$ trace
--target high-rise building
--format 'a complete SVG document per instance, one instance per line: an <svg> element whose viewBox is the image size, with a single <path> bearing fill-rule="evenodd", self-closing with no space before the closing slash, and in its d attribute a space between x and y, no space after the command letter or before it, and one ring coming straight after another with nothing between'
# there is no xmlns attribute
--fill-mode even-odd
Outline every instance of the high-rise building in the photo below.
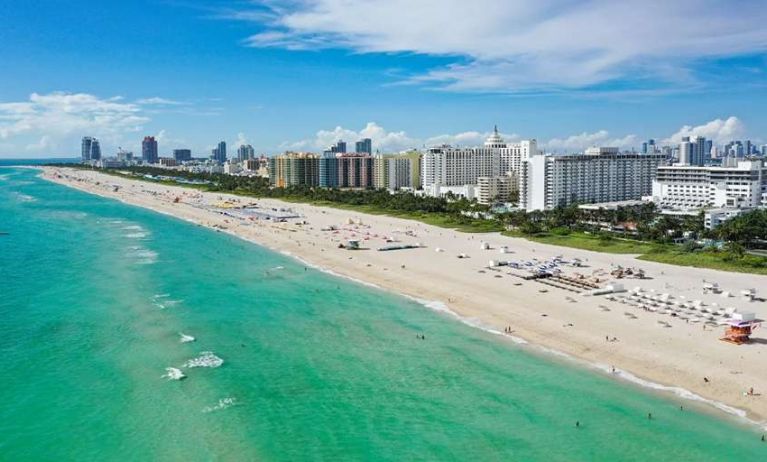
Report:
<svg viewBox="0 0 767 462"><path fill-rule="evenodd" d="M255 159L255 152L253 147L249 144L246 145L242 145L238 148L237 155L240 162L250 159Z"/></svg>
<svg viewBox="0 0 767 462"><path fill-rule="evenodd" d="M460 186L468 184L477 185L477 177L495 177L501 175L511 176L512 180L512 187L516 186L521 165L529 158L539 153L536 140L524 140L517 143L507 143L501 137L496 127L492 135L487 139L482 147L464 148L445 146L430 148L423 156L421 166L421 181L423 188L434 184L442 186Z"/></svg>
<svg viewBox="0 0 767 462"><path fill-rule="evenodd" d="M512 177L505 175L502 175L494 177L478 177L478 188L477 199L479 203L488 205L498 202L505 202L509 200L512 192Z"/></svg>
<svg viewBox="0 0 767 462"><path fill-rule="evenodd" d="M650 139L645 142L642 143L642 154L652 154L657 152L657 148L654 139Z"/></svg>
<svg viewBox="0 0 767 462"><path fill-rule="evenodd" d="M373 166L374 160L370 155L353 153L342 154L325 151L319 159L319 172L318 179L320 187L361 188L368 188L374 185L374 173Z"/></svg>
<svg viewBox="0 0 767 462"><path fill-rule="evenodd" d="M224 141L220 141L217 146L217 147L212 150L212 159L217 162L221 164L225 163L227 159L226 142Z"/></svg>
<svg viewBox="0 0 767 462"><path fill-rule="evenodd" d="M154 164L158 163L158 144L154 136L146 136L142 142L142 160L149 164Z"/></svg>
<svg viewBox="0 0 767 462"><path fill-rule="evenodd" d="M276 156L269 158L269 174L270 184L277 187L302 186L317 186L319 182L319 156L309 153L301 153L289 152L282 155Z"/></svg>
<svg viewBox="0 0 767 462"><path fill-rule="evenodd" d="M678 155L677 160L680 165L690 165L692 161L693 146L688 137L687 140L683 140L679 145L678 150Z"/></svg>
<svg viewBox="0 0 767 462"><path fill-rule="evenodd" d="M760 152L762 156L767 156L767 144L765 144L761 146L761 152Z"/></svg>
<svg viewBox="0 0 767 462"><path fill-rule="evenodd" d="M546 210L576 203L583 204L634 200L638 200L652 192L652 182L660 165L665 163L666 157L662 154L619 153L617 148L589 148L584 155L533 155L523 165L519 183L520 207L528 211L535 210Z"/></svg>
<svg viewBox="0 0 767 462"><path fill-rule="evenodd" d="M337 154L330 151L325 151L319 159L319 186L331 188L339 186Z"/></svg>
<svg viewBox="0 0 767 462"><path fill-rule="evenodd" d="M360 140L355 143L355 152L360 153L367 153L368 155L372 155L372 140L369 138L365 138Z"/></svg>
<svg viewBox="0 0 767 462"><path fill-rule="evenodd" d="M690 143L692 144L692 154L690 163L691 165L702 166L710 163L710 151L707 151L707 145L705 137L698 136L690 139Z"/></svg>
<svg viewBox="0 0 767 462"><path fill-rule="evenodd" d="M91 161L97 161L101 159L101 154L100 143L96 138L87 136L82 138L81 149L81 160L83 163L87 163Z"/></svg>
<svg viewBox="0 0 767 462"><path fill-rule="evenodd" d="M191 161L192 157L192 154L190 149L174 149L173 152L173 158L178 162L180 162Z"/></svg>
<svg viewBox="0 0 767 462"><path fill-rule="evenodd" d="M405 188L419 189L420 181L420 175L421 155L418 151L409 153L393 155L384 155L378 154L373 157L373 187L377 189L382 189L397 190Z"/></svg>
<svg viewBox="0 0 767 462"><path fill-rule="evenodd" d="M347 146L346 142L342 140L338 140L336 144L331 146L328 150L329 151L333 153L346 153L347 151Z"/></svg>

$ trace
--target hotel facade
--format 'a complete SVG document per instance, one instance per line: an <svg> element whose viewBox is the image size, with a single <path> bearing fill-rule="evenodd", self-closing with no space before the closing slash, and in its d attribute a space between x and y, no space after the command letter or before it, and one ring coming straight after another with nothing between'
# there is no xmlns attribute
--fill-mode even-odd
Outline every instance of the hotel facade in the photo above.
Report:
<svg viewBox="0 0 767 462"><path fill-rule="evenodd" d="M571 155L535 155L524 162L520 176L520 207L528 211L537 210L546 210L570 205L575 203L582 204L638 200L651 194L653 181L657 173L658 167L666 163L666 155L660 154L619 153L617 148L601 148L588 148L585 154Z"/></svg>

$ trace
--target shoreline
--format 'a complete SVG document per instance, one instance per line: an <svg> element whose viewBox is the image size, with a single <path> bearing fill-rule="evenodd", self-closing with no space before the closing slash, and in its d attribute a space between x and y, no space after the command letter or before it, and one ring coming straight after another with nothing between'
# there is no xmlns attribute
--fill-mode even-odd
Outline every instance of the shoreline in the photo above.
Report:
<svg viewBox="0 0 767 462"><path fill-rule="evenodd" d="M684 388L672 385L666 385L639 377L628 371L616 368L613 373L609 365L595 362L590 362L561 351L547 348L541 345L533 344L521 337L513 336L463 317L449 308L443 301L421 299L405 294L387 289L370 282L337 273L332 270L315 265L299 257L280 250L279 253L297 261L306 266L324 273L375 289L380 290L403 297L419 304L425 308L440 314L445 315L467 326L512 342L515 346L529 349L527 353L537 353L545 356L550 360L558 359L609 377L615 378L640 389L657 393L667 399L673 396L689 401L695 406L703 408L722 417L734 420L738 423L758 428L760 430L767 430L767 421L759 421L749 418L746 410L727 405L722 402L706 398ZM257 245L261 244L245 239L246 241ZM235 237L242 238L234 234L229 234Z"/></svg>
<svg viewBox="0 0 767 462"><path fill-rule="evenodd" d="M746 385L730 377L724 387L687 386L692 377L708 374L717 379L729 377L721 358L748 352L742 348L724 344L716 339L706 348L700 345L699 352L688 350L697 344L677 335L668 346L682 346L677 355L664 356L654 344L623 346L636 326L620 318L605 323L604 313L577 313L579 329L563 329L539 326L552 318L561 321L575 312L567 311L574 306L563 299L564 292L550 287L544 294L536 282L527 282L512 291L519 291L522 299L513 304L507 299L509 287L496 288L492 281L470 272L472 281L457 280L462 296L454 298L432 287L435 280L461 271L460 263L441 265L432 261L441 258L438 252L434 258L414 258L410 250L388 252L358 251L351 254L332 245L318 253L315 247L301 246L299 239L321 235L305 232L305 228L285 230L291 224L269 222L230 226L230 217L207 210L188 210L187 203L174 203L158 199L158 194L171 191L175 194L230 198L226 193L202 193L182 188L110 176L96 172L44 167L41 176L46 180L128 204L145 208L201 226L205 226L275 251L324 272L406 297L432 310L444 313L463 323L552 356L556 356L634 385L701 404L751 424L766 428L764 419L767 409L764 398L751 396L746 398L739 393ZM479 244L475 237L515 244L512 248L523 247L539 254L587 254L590 267L595 259L626 261L634 256L615 256L527 242L523 246L514 238L502 237L494 233L469 236L465 234L408 221L407 226L428 234L439 234L440 245L452 244L448 238ZM267 199L231 198L301 210L309 224L316 226L316 221L339 220L342 215L360 216L378 226L402 227L407 220ZM620 345L608 345L607 351L595 351L606 340L592 331L606 326L621 336ZM644 321L638 340L670 340L660 338L673 329L649 328ZM767 373L752 368L747 379L760 392L767 390ZM402 269L418 277L402 279L393 271L386 273L360 270L365 266L387 269L402 261ZM747 346L749 355L740 355L740 364L757 364L765 344ZM680 269L669 265L637 261L631 265L671 271ZM606 302L600 296L580 299L575 309ZM689 358L717 350L713 361L703 364ZM547 318L544 322L534 322L531 317L544 311ZM744 278L743 274L725 273L729 279ZM513 335L503 331L502 325L514 326ZM757 278L749 283L756 287L764 287ZM691 268L690 271L710 273L717 271ZM710 374L705 367L717 367L716 374ZM425 251L434 250L432 244L428 242ZM760 303L758 315L764 313L764 307ZM581 324L594 324L583 331ZM464 243L456 243L451 253ZM513 307L511 311L503 309L507 304ZM684 332L686 325L675 326ZM675 360L685 352L683 360ZM112 190L117 183L121 190Z"/></svg>

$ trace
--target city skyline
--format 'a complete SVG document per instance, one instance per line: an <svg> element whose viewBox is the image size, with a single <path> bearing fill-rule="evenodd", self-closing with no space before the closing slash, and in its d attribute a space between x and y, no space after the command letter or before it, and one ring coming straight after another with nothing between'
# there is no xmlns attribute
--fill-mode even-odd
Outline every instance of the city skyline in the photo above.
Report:
<svg viewBox="0 0 767 462"><path fill-rule="evenodd" d="M721 145L733 139L750 139L759 146L767 141L767 116L760 109L766 101L764 81L766 33L762 25L767 16L757 2L743 2L735 9L722 2L687 0L671 6L658 2L631 3L617 11L606 2L547 2L535 7L519 2L484 1L472 7L476 14L461 16L461 2L440 8L424 0L406 8L397 2L359 2L347 7L331 0L283 4L279 2L134 2L99 9L80 1L63 6L47 1L9 7L0 20L1 60L11 62L0 85L0 157L77 157L83 135L99 138L104 156L114 155L119 147L138 153L144 135L157 138L161 156L171 156L173 149L187 148L200 158L222 140L234 149L250 144L257 153L272 154L292 149L321 152L340 138L350 143L370 137L374 151L393 152L435 144L480 145L498 123L506 140L534 138L549 151L578 151L594 144L639 149L648 138L677 143L684 136L701 135ZM417 20L423 31L436 32L427 39L405 31L398 36L388 33L393 24ZM451 37L432 38L445 24L451 24ZM564 44L566 59L555 53ZM597 17L601 27L586 27ZM114 23L131 25L115 29Z"/></svg>

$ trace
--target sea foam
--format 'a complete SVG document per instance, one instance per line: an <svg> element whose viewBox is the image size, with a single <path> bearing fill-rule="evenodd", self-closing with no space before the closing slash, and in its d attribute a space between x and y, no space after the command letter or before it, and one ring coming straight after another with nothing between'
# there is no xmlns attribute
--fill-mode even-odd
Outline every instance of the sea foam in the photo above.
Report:
<svg viewBox="0 0 767 462"><path fill-rule="evenodd" d="M234 397L227 397L219 400L217 404L212 406L205 407L202 411L204 413L208 413L220 410L222 410L235 405L238 404Z"/></svg>
<svg viewBox="0 0 767 462"><path fill-rule="evenodd" d="M205 367L208 368L218 368L224 363L223 359L217 356L212 352L207 351L200 353L200 356L189 360L184 364L184 367L191 368Z"/></svg>

